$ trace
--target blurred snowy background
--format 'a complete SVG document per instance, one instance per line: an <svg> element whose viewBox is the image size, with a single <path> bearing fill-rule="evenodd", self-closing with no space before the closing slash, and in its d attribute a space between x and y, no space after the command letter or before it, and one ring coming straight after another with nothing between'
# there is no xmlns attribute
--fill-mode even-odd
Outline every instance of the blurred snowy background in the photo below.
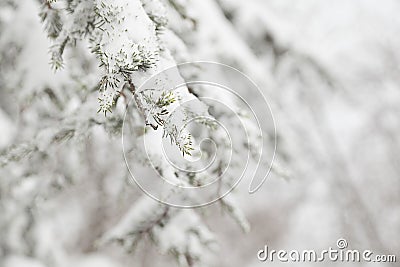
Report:
<svg viewBox="0 0 400 267"><path fill-rule="evenodd" d="M206 256L204 266L273 266L281 264L258 262L257 251L267 245L273 249L314 249L318 251L335 246L337 238L346 238L351 249L369 249L378 254L396 254L400 258L400 26L400 2L393 0L318 0L300 1L278 0L202 0L183 1L165 0L171 30L164 33L165 44L173 43L170 50L177 63L192 60L210 60L234 66L252 78L264 92L272 108L276 122L278 143L276 164L280 166L281 173L272 173L261 189L255 195L248 195L245 189L236 199L252 227L249 233L243 233L238 225L216 205L205 208L199 212L218 242L218 248ZM28 0L0 0L0 228L0 267L48 266L106 267L117 266L177 266L171 255L152 245L152 239L145 236L131 253L113 245L100 246L96 243L105 231L116 224L133 203L144 194L128 182L126 170L121 152L120 135L113 133L115 125L89 127L90 121L104 121L104 116L97 113L97 99L98 65L84 43L78 43L65 53L65 67L55 73L49 63L51 42L45 32L40 16L42 1ZM67 126L49 142L50 131L38 131L58 124ZM356 266L396 266L389 264L347 263ZM175 229L169 229L165 238L174 239Z"/></svg>

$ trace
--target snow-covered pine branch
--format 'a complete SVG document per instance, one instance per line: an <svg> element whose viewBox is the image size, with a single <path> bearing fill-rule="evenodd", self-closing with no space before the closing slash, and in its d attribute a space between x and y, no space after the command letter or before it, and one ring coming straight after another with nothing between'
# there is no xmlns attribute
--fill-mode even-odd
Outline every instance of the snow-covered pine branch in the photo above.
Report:
<svg viewBox="0 0 400 267"><path fill-rule="evenodd" d="M198 27L197 19L190 2L147 0L99 0L93 1L79 0L51 1L39 0L40 9L39 16L51 42L50 48L51 66L57 71L54 75L47 72L42 76L55 77L52 83L43 78L38 84L23 83L20 90L14 92L23 104L21 126L28 130L19 134L16 138L20 144L2 152L1 163L9 173L18 163L19 175L30 179L15 184L9 180L9 186L17 188L25 184L41 184L41 190L29 187L33 196L29 207L43 208L43 199L52 198L76 184L93 183L97 188L105 188L103 181L107 179L118 180L129 175L115 143L110 143L103 135L104 130L112 137L121 133L125 105L132 96L135 103L133 109L128 109L128 122L134 130L133 142L142 143L145 135L152 140L153 145L148 149L148 157L133 143L134 161L141 165L155 163L158 170L177 184L184 186L201 186L220 175L229 164L230 147L223 132L217 127L208 111L213 110L213 115L228 122L230 116L211 104L205 104L199 99L201 88L183 86L175 90L167 74L155 83L143 88L142 84L154 74L174 66L180 61L194 58L188 56L186 45L201 45L180 38L176 23L194 31ZM90 237L98 251L115 242L122 244L129 252L147 234L164 253L172 253L183 266L201 265L215 249L215 242L212 234L196 210L179 210L161 205L144 196L118 213L105 211L122 219L113 226L101 226L97 237ZM221 151L215 161L215 167L199 174L175 170L162 155L161 145L164 139L170 140L185 157L199 156L200 145L188 130L179 131L185 124L192 120L208 129L202 137L215 141ZM33 248L39 240L33 238L28 250L45 263L58 265L60 248L42 247L36 252ZM227 199L222 205L246 232L250 227L237 205ZM200 197L179 189L167 192L162 196L166 201L170 196L197 201ZM220 184L220 190L232 187L235 179L235 165L240 164L241 158L235 158L231 172ZM113 203L123 188L111 193L101 189L94 195ZM36 221L43 219L34 217L33 223L21 227L34 236ZM185 80L177 69L170 76L184 84ZM213 153L212 147L204 147L204 155ZM28 160L40 169L24 164ZM15 216L15 212L9 212L5 218ZM258 136L254 130L253 142L257 141ZM240 108L226 99L236 110ZM54 169L54 163L64 161ZM11 202L14 196L6 194ZM240 154L240 147L233 152ZM195 75L198 70L193 69L191 73ZM107 116L96 114L97 110ZM56 173L57 181L52 180ZM25 207L23 202L19 208Z"/></svg>

